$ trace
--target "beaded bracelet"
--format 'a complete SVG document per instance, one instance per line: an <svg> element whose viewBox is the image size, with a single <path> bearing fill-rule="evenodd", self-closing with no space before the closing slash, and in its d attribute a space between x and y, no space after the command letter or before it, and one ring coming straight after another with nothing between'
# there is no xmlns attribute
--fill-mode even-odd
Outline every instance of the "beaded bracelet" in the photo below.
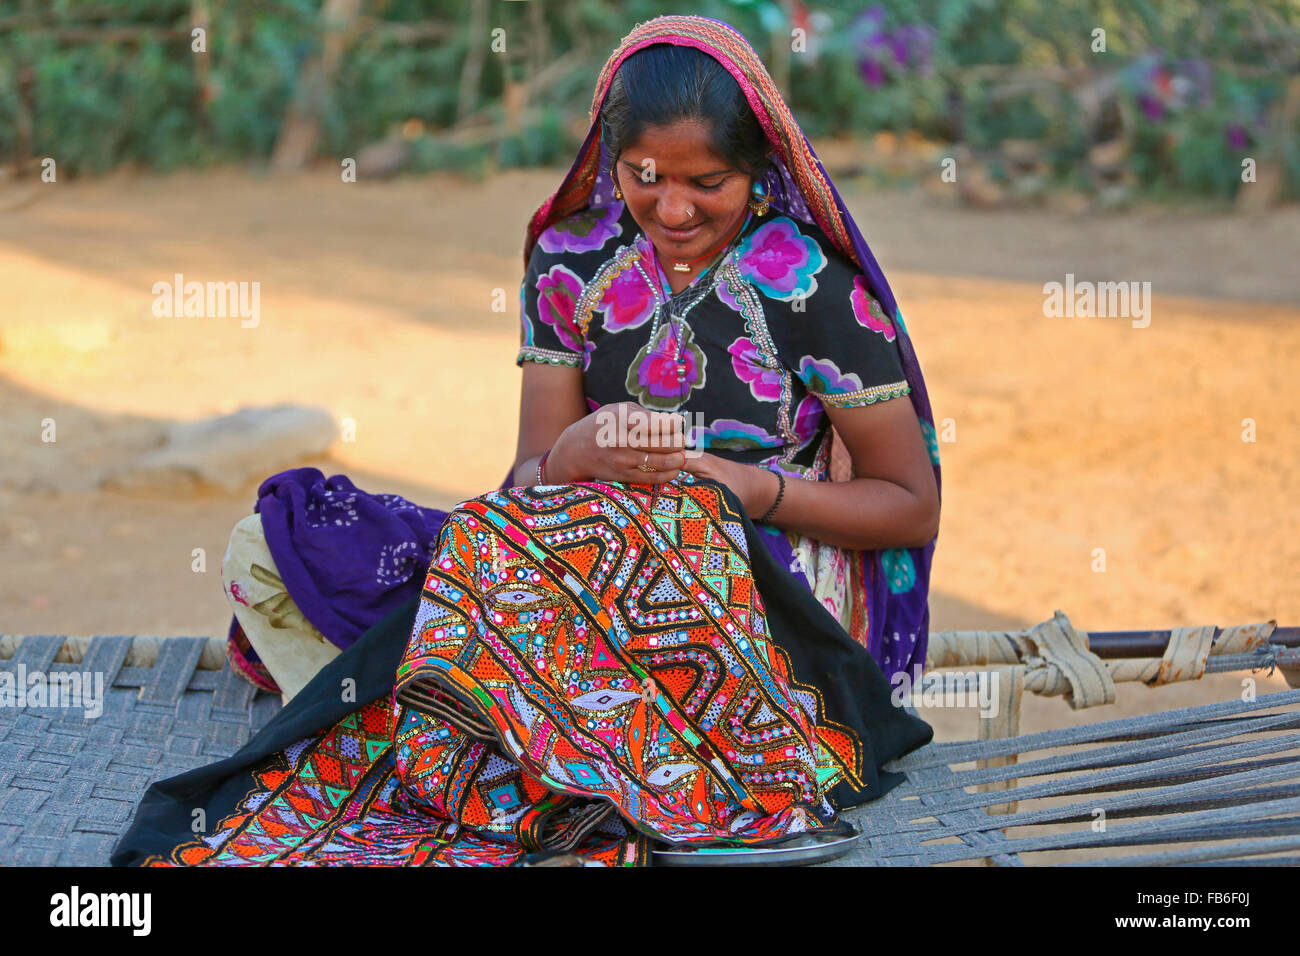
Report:
<svg viewBox="0 0 1300 956"><path fill-rule="evenodd" d="M543 471L545 462L550 453L550 448L547 451L543 453L539 460L537 470L537 485L545 485Z"/></svg>
<svg viewBox="0 0 1300 956"><path fill-rule="evenodd" d="M759 522L766 522L777 509L782 499L785 488L785 477L779 472L773 472L779 480L779 488L778 493L774 501L767 511L759 518Z"/></svg>

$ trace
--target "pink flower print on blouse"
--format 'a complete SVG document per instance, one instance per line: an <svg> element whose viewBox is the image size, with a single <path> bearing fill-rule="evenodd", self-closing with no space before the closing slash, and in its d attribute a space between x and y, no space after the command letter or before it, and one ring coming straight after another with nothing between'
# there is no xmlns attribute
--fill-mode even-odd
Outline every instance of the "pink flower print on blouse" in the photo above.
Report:
<svg viewBox="0 0 1300 956"><path fill-rule="evenodd" d="M782 374L780 370L767 368L761 363L756 345L749 337L738 337L729 347L728 352L732 358L732 366L737 377L748 385L753 396L760 401L779 401L781 393Z"/></svg>
<svg viewBox="0 0 1300 956"><path fill-rule="evenodd" d="M816 241L800 233L793 221L786 217L778 217L746 236L737 249L737 265L740 272L761 291L778 300L787 301L811 295L817 287L815 275L825 267L827 259Z"/></svg>
<svg viewBox="0 0 1300 956"><path fill-rule="evenodd" d="M869 293L865 276L859 275L854 278L853 288L850 294L852 310L857 321L867 328L883 334L887 341L893 342L896 337L896 332L894 326L875 297Z"/></svg>
<svg viewBox="0 0 1300 956"><path fill-rule="evenodd" d="M807 395L801 400L796 408L793 421L793 431L799 442L799 449L804 448L814 437L820 425L825 414L823 404L812 395Z"/></svg>
<svg viewBox="0 0 1300 956"><path fill-rule="evenodd" d="M815 359L811 356L806 355L801 358L797 371L800 378L805 384L809 392L820 395L832 395L863 390L861 379L854 373L842 373L834 361L829 359Z"/></svg>
<svg viewBox="0 0 1300 956"><path fill-rule="evenodd" d="M694 341L690 326L684 326L684 334L680 357L685 366L683 378L678 379L677 342L671 326L666 323L647 344L640 349L630 364L625 382L627 392L648 408L667 410L675 409L687 399L693 389L705 387L706 356Z"/></svg>
<svg viewBox="0 0 1300 956"><path fill-rule="evenodd" d="M627 268L613 279L595 309L604 314L603 327L611 332L638 327L653 315L656 302L652 291L646 285L639 272L633 268Z"/></svg>
<svg viewBox="0 0 1300 956"><path fill-rule="evenodd" d="M575 307L583 287L582 279L562 264L556 264L546 273L540 276L537 281L538 298L537 307L539 320L553 327L560 341L567 349L581 353L585 351L583 342L574 320Z"/></svg>
<svg viewBox="0 0 1300 956"><path fill-rule="evenodd" d="M618 202L607 207L581 210L555 222L538 237L538 244L547 253L568 252L585 252L600 249L608 240L621 234L623 228L619 222L625 204Z"/></svg>

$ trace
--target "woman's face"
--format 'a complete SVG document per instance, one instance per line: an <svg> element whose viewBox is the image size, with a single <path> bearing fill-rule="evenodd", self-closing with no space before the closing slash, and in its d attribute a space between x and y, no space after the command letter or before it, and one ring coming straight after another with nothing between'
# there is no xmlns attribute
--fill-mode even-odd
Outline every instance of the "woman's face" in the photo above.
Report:
<svg viewBox="0 0 1300 956"><path fill-rule="evenodd" d="M752 180L711 149L708 128L698 121L684 120L665 126L648 126L639 139L624 149L616 164L617 181L633 218L661 253L683 261L704 255L726 240L744 218Z"/></svg>

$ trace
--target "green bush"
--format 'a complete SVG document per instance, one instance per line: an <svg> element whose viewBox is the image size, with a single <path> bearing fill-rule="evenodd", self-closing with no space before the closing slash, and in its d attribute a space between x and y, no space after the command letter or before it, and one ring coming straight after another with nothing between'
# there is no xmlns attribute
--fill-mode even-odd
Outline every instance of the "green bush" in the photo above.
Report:
<svg viewBox="0 0 1300 956"><path fill-rule="evenodd" d="M1087 149L1103 134L1086 128L1064 71L1110 73L1122 78L1121 102L1137 181L1153 194L1231 197L1243 153L1283 162L1291 196L1300 193L1300 131L1269 126L1300 63L1300 29L1293 0L882 0L818 4L831 27L815 35L816 56L790 55L788 101L810 136L912 131L994 153L1007 138L1040 140L1058 180L1084 186ZM0 0L0 159L16 156L23 113L31 115L34 156L55 156L68 173L100 173L127 162L162 169L213 162L264 161L270 156L306 60L320 53L320 0L209 0L208 87L201 86L189 37L190 0L126 0L93 6L67 0ZM364 7L372 20L349 44L322 110L321 156L350 155L414 119L431 132L414 143L413 170L456 168L477 174L489 167L563 163L572 157L572 124L586 118L594 78L607 55L632 26L678 6L649 0L570 0L559 4L490 3L487 26L506 28L512 57L486 55L474 96L481 113L500 122L507 68L520 77L562 55L571 66L529 93L529 120L519 133L481 146L450 146L437 135L457 123L462 69L478 38L467 34L473 0L369 0ZM770 0L699 0L694 10L730 22L747 36L771 69L790 36L782 6ZM445 36L399 43L390 28L420 22L447 24ZM1168 77L1197 86L1195 97L1169 94ZM92 33L112 27L136 33L97 42ZM1096 29L1106 30L1106 52L1090 49ZM545 38L544 60L528 55L529 44Z"/></svg>

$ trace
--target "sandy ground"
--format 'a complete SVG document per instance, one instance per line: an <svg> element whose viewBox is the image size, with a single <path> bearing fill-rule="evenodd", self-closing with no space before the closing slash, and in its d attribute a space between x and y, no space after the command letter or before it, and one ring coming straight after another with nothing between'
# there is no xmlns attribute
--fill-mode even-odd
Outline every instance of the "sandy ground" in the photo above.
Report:
<svg viewBox="0 0 1300 956"><path fill-rule="evenodd" d="M518 402L516 299L525 219L559 179L559 172L513 172L476 185L446 175L369 186L318 173L283 180L220 171L57 184L0 219L0 633L222 635L229 617L217 575L230 527L252 508L256 479L234 495L212 490L164 497L97 490L101 476L154 442L164 424L280 401L314 402L355 423L355 441L337 443L320 468L348 473L363 489L395 491L442 508L496 486L513 458ZM1253 218L1203 211L1142 211L1091 217L1048 211L973 212L929 196L848 191L849 204L893 281L926 376L943 441L944 510L931 590L934 629L1020 628L1064 610L1078 627L1095 630L1300 620L1300 519L1293 501L1300 446L1300 211L1288 209ZM188 279L261 282L261 324L245 330L237 319L154 318L151 287L178 272ZM1153 302L1149 328L1133 328L1128 318L1045 318L1042 284L1075 277L1151 281ZM1237 696L1238 676L1155 690L1123 684L1116 705L1073 713L1059 700L1027 700L1023 732ZM974 735L972 711L928 711L941 740ZM45 419L55 420L56 442L41 441ZM505 311L493 311L494 290L504 290ZM1244 420L1254 422L1255 441L1243 441ZM1261 691L1286 686L1260 675Z"/></svg>

